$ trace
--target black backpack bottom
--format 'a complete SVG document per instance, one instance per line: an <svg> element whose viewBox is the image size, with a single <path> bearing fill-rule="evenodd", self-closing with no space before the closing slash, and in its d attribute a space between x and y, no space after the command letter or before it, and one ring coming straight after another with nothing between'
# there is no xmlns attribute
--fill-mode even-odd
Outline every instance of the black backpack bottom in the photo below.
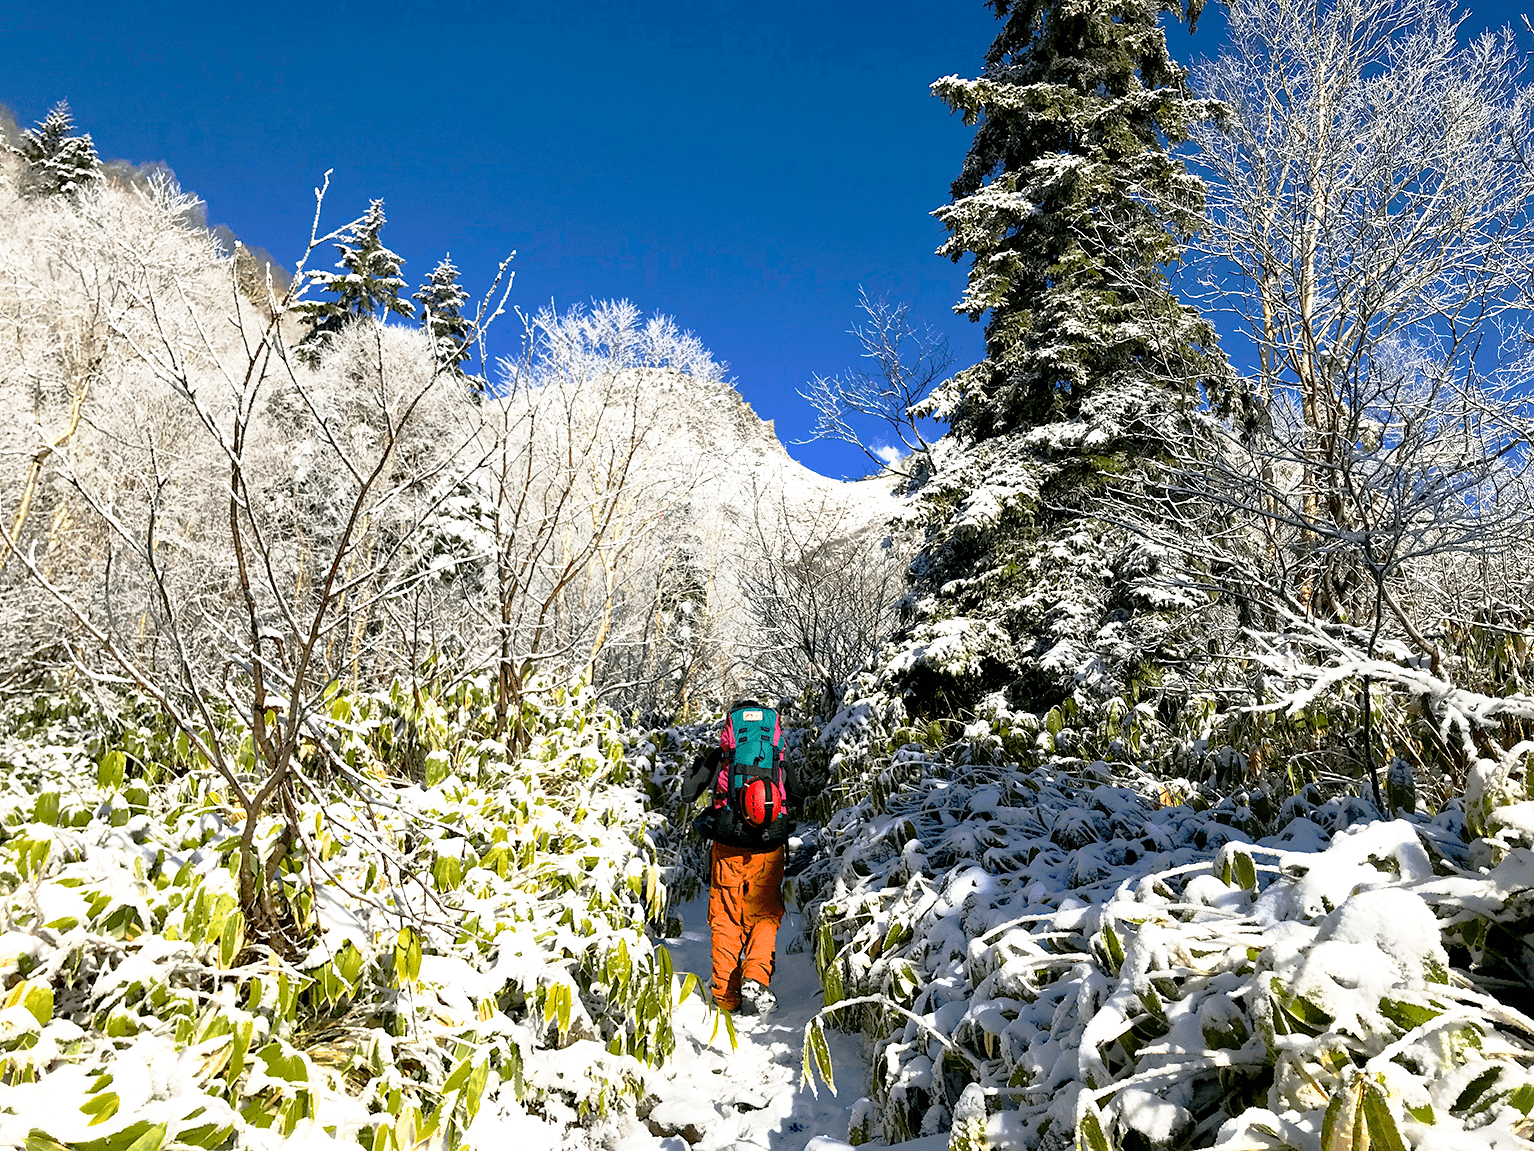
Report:
<svg viewBox="0 0 1534 1151"><path fill-rule="evenodd" d="M756 827L748 823L728 807L707 809L695 822L695 826L704 837L725 845L752 851L768 851L786 845L792 833L795 824L791 818L782 816L765 827Z"/></svg>

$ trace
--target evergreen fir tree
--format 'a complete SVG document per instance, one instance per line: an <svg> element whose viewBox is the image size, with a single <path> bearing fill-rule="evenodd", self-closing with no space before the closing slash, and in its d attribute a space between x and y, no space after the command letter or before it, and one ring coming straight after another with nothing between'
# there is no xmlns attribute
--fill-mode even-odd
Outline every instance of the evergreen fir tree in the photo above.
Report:
<svg viewBox="0 0 1534 1151"><path fill-rule="evenodd" d="M73 196L102 177L101 164L89 134L73 135L74 123L67 101L60 100L35 128L24 131L16 152L27 165L22 185L27 194L35 196L56 195Z"/></svg>
<svg viewBox="0 0 1534 1151"><path fill-rule="evenodd" d="M922 413L948 420L953 432L923 491L929 538L916 563L907 648L894 665L896 684L917 714L955 714L1002 690L1010 706L1041 712L1071 696L1113 695L1148 666L1175 657L1164 651L1177 605L1152 586L1161 555L1092 517L1110 490L1149 484L1167 436L1185 434L1200 391L1219 392L1226 370L1209 323L1173 297L1164 271L1200 223L1204 187L1168 149L1187 138L1188 127L1220 110L1185 94L1182 70L1168 56L1157 0L989 0L1002 24L979 79L942 78L933 91L978 129L949 204L935 213L951 233L940 254L974 258L967 290L955 310L986 321L986 357L933 392Z"/></svg>
<svg viewBox="0 0 1534 1151"><path fill-rule="evenodd" d="M302 303L297 310L310 326L299 344L301 356L309 363L316 363L332 336L362 317L385 318L389 313L412 317L414 308L398 294L407 284L399 274L404 260L382 244L379 236L385 221L382 200L372 200L367 214L344 229L336 249L342 254L334 272L311 269L304 272L310 283L334 294L332 299Z"/></svg>
<svg viewBox="0 0 1534 1151"><path fill-rule="evenodd" d="M427 280L412 298L422 305L421 323L432 343L438 361L457 369L470 357L469 337L473 330L473 322L461 313L469 295L458 283L458 271L447 254L432 270Z"/></svg>

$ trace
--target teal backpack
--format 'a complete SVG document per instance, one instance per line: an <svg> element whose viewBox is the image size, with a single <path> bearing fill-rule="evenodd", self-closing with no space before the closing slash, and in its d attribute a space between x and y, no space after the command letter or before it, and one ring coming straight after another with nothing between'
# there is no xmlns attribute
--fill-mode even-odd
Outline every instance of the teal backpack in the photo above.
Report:
<svg viewBox="0 0 1534 1151"><path fill-rule="evenodd" d="M747 700L730 711L721 739L726 795L716 795L712 839L745 849L771 849L786 843L794 825L787 813L787 785L781 745L782 735L776 711Z"/></svg>

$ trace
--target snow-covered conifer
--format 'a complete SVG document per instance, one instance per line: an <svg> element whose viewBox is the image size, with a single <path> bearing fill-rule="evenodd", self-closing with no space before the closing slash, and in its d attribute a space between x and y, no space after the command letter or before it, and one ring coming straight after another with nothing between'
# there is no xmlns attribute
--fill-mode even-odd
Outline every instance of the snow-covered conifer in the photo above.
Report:
<svg viewBox="0 0 1534 1151"><path fill-rule="evenodd" d="M422 306L421 322L423 330L427 332L439 362L458 367L471 355L469 337L473 329L472 321L461 313L469 295L458 282L458 270L447 254L443 256L419 290L411 297Z"/></svg>
<svg viewBox="0 0 1534 1151"><path fill-rule="evenodd" d="M22 188L32 196L58 195L72 196L101 178L101 164L89 133L75 135L73 119L67 101L60 100L35 128L24 131L17 153L27 165Z"/></svg>
<svg viewBox="0 0 1534 1151"><path fill-rule="evenodd" d="M413 315L413 306L398 295L407 283L399 274L404 260L382 244L379 235L386 220L382 200L372 200L366 214L343 229L336 247L341 254L335 272L313 269L305 271L309 284L333 293L333 299L305 302L297 308L310 326L299 346L312 364L334 335L354 320L366 316L382 319L391 313L406 317Z"/></svg>
<svg viewBox="0 0 1534 1151"><path fill-rule="evenodd" d="M1093 517L1111 489L1144 487L1167 438L1185 434L1201 389L1218 394L1227 373L1210 324L1170 292L1164 268L1178 260L1184 240L1199 226L1203 185L1169 149L1218 107L1187 96L1157 20L1165 6L1145 0L1098 0L1069 6L1041 0L993 0L1002 25L979 79L943 78L933 91L978 128L949 205L935 212L951 233L940 253L974 261L958 311L986 321L986 357L935 390L922 412L948 420L955 434L924 491L929 543L918 560L909 643L893 669L909 704L926 713L965 708L983 694L1006 688L1015 705L1043 711L1079 688L1115 691L1156 653L1167 632L1156 570L1165 561Z"/></svg>

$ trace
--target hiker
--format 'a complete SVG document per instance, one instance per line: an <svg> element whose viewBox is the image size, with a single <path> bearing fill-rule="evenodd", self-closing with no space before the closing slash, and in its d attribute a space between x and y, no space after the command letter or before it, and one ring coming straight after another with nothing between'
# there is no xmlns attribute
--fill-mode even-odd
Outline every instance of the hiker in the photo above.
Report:
<svg viewBox="0 0 1534 1151"><path fill-rule="evenodd" d="M773 975L776 934L785 910L781 894L785 849L793 825L786 810L803 802L795 773L788 768L782 745L782 730L775 710L748 698L733 705L727 715L718 748L697 760L682 789L682 799L690 805L712 784L712 802L694 822L701 834L712 840L708 920L712 943L712 994L717 1007L746 1014L769 1014L777 1003L768 986Z"/></svg>

